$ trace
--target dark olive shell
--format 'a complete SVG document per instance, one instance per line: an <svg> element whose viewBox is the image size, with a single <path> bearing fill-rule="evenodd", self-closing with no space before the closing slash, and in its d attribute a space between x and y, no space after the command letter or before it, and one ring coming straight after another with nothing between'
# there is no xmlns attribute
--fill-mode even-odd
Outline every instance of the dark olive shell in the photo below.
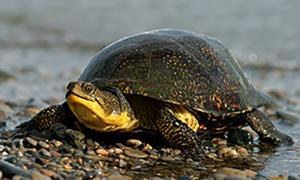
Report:
<svg viewBox="0 0 300 180"><path fill-rule="evenodd" d="M92 82L98 86L111 86L118 87L124 94L136 94L150 97L155 99L186 106L195 110L212 114L216 116L221 116L233 114L238 114L242 112L249 111L265 104L269 101L269 96L255 89L249 82L242 71L236 59L221 42L211 37L183 30L163 29L143 33L127 37L111 44L100 51L91 61L81 74L79 80Z"/></svg>

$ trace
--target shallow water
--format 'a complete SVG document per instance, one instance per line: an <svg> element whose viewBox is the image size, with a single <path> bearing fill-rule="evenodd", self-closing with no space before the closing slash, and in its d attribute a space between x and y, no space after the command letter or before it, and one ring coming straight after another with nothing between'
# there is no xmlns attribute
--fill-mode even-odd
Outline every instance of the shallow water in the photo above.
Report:
<svg viewBox="0 0 300 180"><path fill-rule="evenodd" d="M0 98L16 102L33 98L40 100L54 99L63 100L64 96L64 88L68 81L75 79L94 54L105 44L130 34L152 29L169 27L184 28L216 37L225 43L239 59L246 73L253 84L266 91L275 90L284 92L290 100L295 102L294 106L283 103L283 109L287 108L300 114L300 50L300 37L299 12L300 2L279 0L257 1L244 2L237 0L228 2L222 1L175 1L169 0L161 2L157 1L135 0L127 1L117 0L102 2L96 0L87 2L77 1L54 1L38 0L8 1L0 0L0 63L0 71L4 71L15 77L8 80L0 80ZM266 166L262 172L267 175L286 174L299 174L300 164L300 127L299 122L292 126L288 126L281 123L276 123L277 127L292 136L296 143L290 147L280 147L266 162Z"/></svg>

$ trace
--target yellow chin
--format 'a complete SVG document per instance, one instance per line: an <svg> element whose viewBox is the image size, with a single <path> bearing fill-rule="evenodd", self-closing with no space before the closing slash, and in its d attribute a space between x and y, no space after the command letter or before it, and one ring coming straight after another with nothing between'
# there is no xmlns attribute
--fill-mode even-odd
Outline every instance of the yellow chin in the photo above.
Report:
<svg viewBox="0 0 300 180"><path fill-rule="evenodd" d="M107 114L96 101L87 100L77 96L73 94L70 94L67 98L67 102L71 110L80 122L89 128L95 130L99 132L112 132L114 131L125 132L131 131L139 126L138 121L129 117L127 112L123 112L119 114Z"/></svg>
<svg viewBox="0 0 300 180"><path fill-rule="evenodd" d="M175 117L184 123L188 125L188 127L192 129L195 133L196 132L200 129L204 127L201 126L201 128L196 117L186 109L180 106L176 106L176 105L172 107L171 113L173 113Z"/></svg>

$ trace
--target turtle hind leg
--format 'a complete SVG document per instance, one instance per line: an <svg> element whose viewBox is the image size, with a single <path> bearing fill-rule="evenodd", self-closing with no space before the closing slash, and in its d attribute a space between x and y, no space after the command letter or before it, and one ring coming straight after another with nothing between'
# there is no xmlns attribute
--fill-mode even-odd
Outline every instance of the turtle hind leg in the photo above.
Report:
<svg viewBox="0 0 300 180"><path fill-rule="evenodd" d="M168 109L169 108L163 108L159 110L158 115L155 119L156 127L157 125L158 130L166 141L172 146L178 148L182 151L184 156L187 158L191 158L195 160L198 160L203 159L204 152L200 145L198 137L196 133L184 123L175 117L173 115Z"/></svg>
<svg viewBox="0 0 300 180"><path fill-rule="evenodd" d="M58 123L69 124L74 122L75 121L69 119L75 118L68 106L67 103L62 103L64 104L50 106L42 110L32 118L32 119L17 126L12 135L14 137L27 135L30 131L31 130L36 130L41 131L45 129L49 129L53 124Z"/></svg>
<svg viewBox="0 0 300 180"><path fill-rule="evenodd" d="M268 116L264 113L258 110L255 110L255 111L246 115L246 120L253 130L255 130L261 140L269 143L277 145L281 144L285 144L290 145L294 143L292 138L276 129L276 128L271 121Z"/></svg>

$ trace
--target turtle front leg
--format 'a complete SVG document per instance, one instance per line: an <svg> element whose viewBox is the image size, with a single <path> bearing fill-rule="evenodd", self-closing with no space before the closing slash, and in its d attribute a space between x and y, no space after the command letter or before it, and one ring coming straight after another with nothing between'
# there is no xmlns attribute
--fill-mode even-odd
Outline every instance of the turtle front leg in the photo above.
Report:
<svg viewBox="0 0 300 180"><path fill-rule="evenodd" d="M75 118L69 108L66 102L65 103L58 105L53 105L46 108L41 111L32 118L32 119L17 126L16 129L13 134L14 137L28 134L30 130L34 129L40 131L50 128L52 124L59 123L68 124L68 122L72 122L73 121L69 119Z"/></svg>
<svg viewBox="0 0 300 180"><path fill-rule="evenodd" d="M294 143L292 138L289 136L279 131L278 131L269 118L266 114L258 110L255 110L255 111L246 115L246 119L248 123L252 128L252 129L256 131L256 132L259 136L261 140L272 144L278 145L283 143L284 144L290 145Z"/></svg>
<svg viewBox="0 0 300 180"><path fill-rule="evenodd" d="M203 158L204 152L203 154L203 149L201 148L197 134L184 123L175 117L173 115L168 109L169 108L163 108L158 112L158 116L155 119L156 127L157 125L158 130L166 141L172 146L180 149L183 153L185 157L190 158L197 160Z"/></svg>

